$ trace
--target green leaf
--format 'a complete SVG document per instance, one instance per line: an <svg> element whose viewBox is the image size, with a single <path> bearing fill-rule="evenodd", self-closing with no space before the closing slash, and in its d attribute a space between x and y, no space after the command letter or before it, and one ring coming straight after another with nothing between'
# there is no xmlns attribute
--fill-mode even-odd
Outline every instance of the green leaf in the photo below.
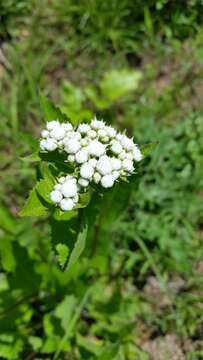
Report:
<svg viewBox="0 0 203 360"><path fill-rule="evenodd" d="M72 251L68 260L68 265L67 263L66 271L69 271L71 268L76 262L80 256L83 251L85 247L86 237L87 237L88 225L86 217L83 217L83 219L81 223L80 229L78 233L77 238Z"/></svg>
<svg viewBox="0 0 203 360"><path fill-rule="evenodd" d="M53 204L50 198L50 193L53 189L54 183L51 179L47 178L46 179L42 179L38 182L36 186L36 190L37 194L41 196L47 203L53 205Z"/></svg>
<svg viewBox="0 0 203 360"><path fill-rule="evenodd" d="M15 234L16 232L17 227L16 226L16 221L11 215L7 209L5 207L1 206L0 209L0 217L1 221L0 228L8 232L9 233L11 233Z"/></svg>
<svg viewBox="0 0 203 360"><path fill-rule="evenodd" d="M28 198L25 203L24 207L22 209L19 213L19 216L23 217L28 216L43 216L47 214L47 209L42 203L37 193L37 184L30 193L29 197Z"/></svg>
<svg viewBox="0 0 203 360"><path fill-rule="evenodd" d="M20 158L20 159L26 162L39 162L40 160L39 152L37 151L27 156L23 157Z"/></svg>
<svg viewBox="0 0 203 360"><path fill-rule="evenodd" d="M141 153L145 156L149 155L153 149L155 149L158 144L158 142L151 142L151 143L143 145L140 146Z"/></svg>
<svg viewBox="0 0 203 360"><path fill-rule="evenodd" d="M59 108L60 107L55 106L47 97L41 95L40 98L40 106L42 111L44 115L45 120L48 121L54 120L58 120L61 122L65 122L69 121L70 123L70 119L63 113L61 111Z"/></svg>
<svg viewBox="0 0 203 360"><path fill-rule="evenodd" d="M56 245L56 250L58 254L57 259L58 257L58 261L61 267L64 268L66 262L68 257L69 251L69 247L64 244L60 243Z"/></svg>
<svg viewBox="0 0 203 360"><path fill-rule="evenodd" d="M16 266L16 262L13 250L13 246L11 241L10 238L5 237L1 239L0 240L0 248L1 264L5 271L12 272L15 270Z"/></svg>

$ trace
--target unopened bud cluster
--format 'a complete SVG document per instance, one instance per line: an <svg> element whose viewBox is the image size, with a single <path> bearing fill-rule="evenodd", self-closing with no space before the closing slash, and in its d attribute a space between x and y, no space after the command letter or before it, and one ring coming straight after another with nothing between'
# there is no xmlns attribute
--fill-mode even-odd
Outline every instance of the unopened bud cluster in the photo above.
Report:
<svg viewBox="0 0 203 360"><path fill-rule="evenodd" d="M60 208L65 211L74 208L78 201L78 192L80 187L87 188L90 182L98 184L105 188L111 188L119 178L131 175L134 171L134 163L142 159L142 155L140 150L133 140L128 137L124 134L117 132L113 127L105 125L103 121L97 120L95 117L90 124L84 123L79 124L75 130L71 123L61 123L56 120L47 122L46 128L41 134L40 147L42 151L53 151L57 149L67 153L67 161L73 163L78 170L76 173L80 175L73 177L65 177L63 185L61 178L50 195L51 199L54 203L59 204ZM70 195L68 192L68 187L70 190ZM75 193L71 191L75 188Z"/></svg>

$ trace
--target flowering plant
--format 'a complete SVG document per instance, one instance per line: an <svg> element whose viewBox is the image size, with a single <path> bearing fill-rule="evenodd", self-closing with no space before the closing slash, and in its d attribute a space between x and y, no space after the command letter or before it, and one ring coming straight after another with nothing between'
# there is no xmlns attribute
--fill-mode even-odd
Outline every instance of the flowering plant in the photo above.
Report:
<svg viewBox="0 0 203 360"><path fill-rule="evenodd" d="M113 214L117 215L127 201L131 187L134 183L136 163L141 160L146 151L146 147L141 149L125 133L121 133L95 117L88 123L81 123L74 126L66 116L46 99L43 99L43 108L47 122L44 130L42 130L37 152L27 157L28 161L38 161L39 179L20 213L21 216L37 216L50 215L52 228L53 248L57 255L62 268L70 268L76 261L85 247L85 242L88 231L88 223L92 220L92 227L96 222L99 209L103 208L107 216L107 209L110 205L110 213L109 218L113 219ZM123 185L125 189L122 196ZM88 207L87 211L83 210Z"/></svg>

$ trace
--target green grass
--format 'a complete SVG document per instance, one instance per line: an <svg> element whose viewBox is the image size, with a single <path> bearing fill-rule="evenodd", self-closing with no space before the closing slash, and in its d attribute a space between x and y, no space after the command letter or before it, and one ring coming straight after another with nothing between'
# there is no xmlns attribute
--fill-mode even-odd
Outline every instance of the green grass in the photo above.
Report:
<svg viewBox="0 0 203 360"><path fill-rule="evenodd" d="M144 6L138 1L82 1L78 3L69 0L62 3L54 0L41 2L37 1L21 1L15 6L13 1L0 4L0 15L4 18L0 32L5 60L0 64L0 78L1 98L0 102L1 162L0 253L1 257L0 278L0 357L7 359L52 358L71 359L148 360L150 354L143 350L144 343L171 334L176 334L182 343L182 350L187 360L202 359L202 288L203 256L202 235L203 213L202 197L203 185L203 115L202 98L203 81L201 1L189 1L185 5L164 1L145 2ZM157 148L145 160L140 169L140 184L132 192L130 200L120 216L110 226L103 215L96 229L98 244L91 251L93 256L86 251L70 273L62 273L51 250L49 225L47 220L20 219L17 214L35 181L36 170L33 164L21 159L35 148L34 138L38 137L43 120L39 105L39 92L47 95L77 121L88 119L95 113L120 129L126 128L139 144L158 140ZM129 73L132 80L134 70L141 72L142 76L138 86L130 86L121 97L119 91ZM183 350L188 342L192 344L189 350Z"/></svg>

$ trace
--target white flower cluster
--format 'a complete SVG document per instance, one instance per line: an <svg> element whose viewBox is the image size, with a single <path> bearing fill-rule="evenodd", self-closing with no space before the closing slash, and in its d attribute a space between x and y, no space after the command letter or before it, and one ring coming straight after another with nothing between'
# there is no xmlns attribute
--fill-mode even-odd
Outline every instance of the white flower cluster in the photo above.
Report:
<svg viewBox="0 0 203 360"><path fill-rule="evenodd" d="M61 177L58 179L58 183L54 186L54 190L50 193L50 198L53 202L54 203L59 205L61 209L61 210L65 211L72 210L78 202L79 198L79 187L77 183L77 179L72 176L68 175L65 177Z"/></svg>
<svg viewBox="0 0 203 360"><path fill-rule="evenodd" d="M46 124L46 129L42 131L41 135L40 146L41 150L46 151L53 151L57 149L64 151L68 154L67 161L74 163L78 170L79 175L76 181L80 186L84 188L88 187L89 183L93 182L100 185L105 188L109 188L113 186L116 180L121 177L128 176L134 172L134 162L142 160L142 155L137 145L128 137L124 134L117 132L113 127L105 125L103 121L97 120L95 117L90 124L82 123L75 129L70 123L61 123L58 121L51 121ZM68 205L64 207L64 202L70 204L70 201L76 203L73 199L76 194L70 197L58 200L60 197L56 188L51 194L52 201L60 204L61 210L69 210ZM54 196L55 192L56 190L58 195ZM59 193L66 197L65 193Z"/></svg>

